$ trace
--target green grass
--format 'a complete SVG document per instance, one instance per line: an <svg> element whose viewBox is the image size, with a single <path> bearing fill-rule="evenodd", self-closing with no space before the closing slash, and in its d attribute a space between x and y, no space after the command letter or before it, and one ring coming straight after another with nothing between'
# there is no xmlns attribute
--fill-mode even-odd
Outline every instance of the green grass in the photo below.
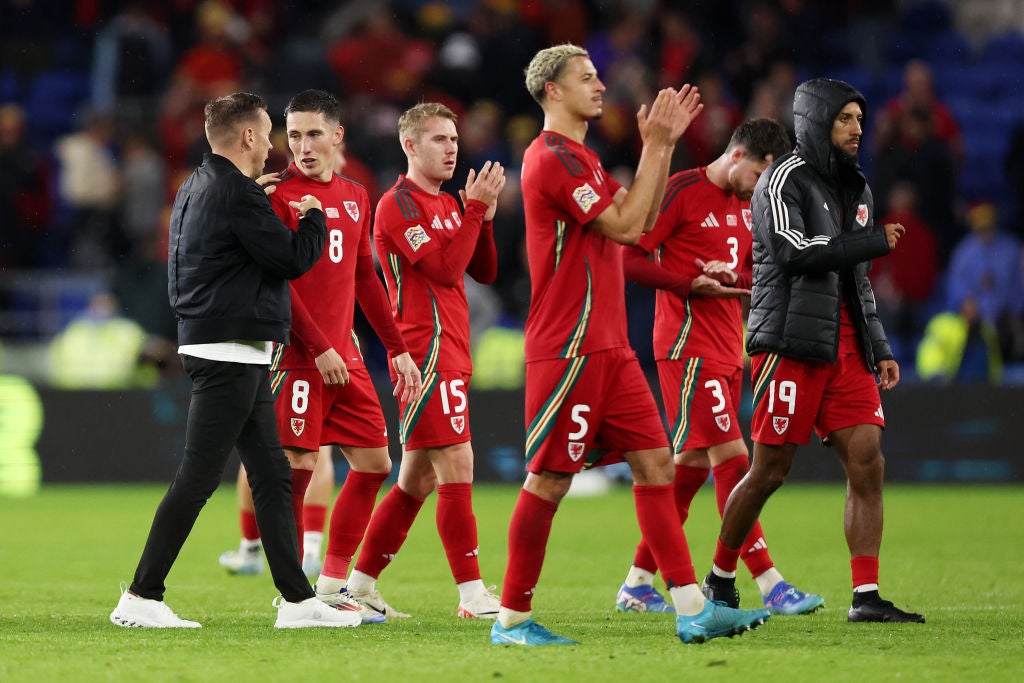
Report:
<svg viewBox="0 0 1024 683"><path fill-rule="evenodd" d="M414 614L414 618L355 629L309 629L283 633L272 628L275 591L268 576L228 577L216 563L217 554L238 542L233 487L221 487L206 508L169 577L167 601L180 615L203 622L202 631L119 630L107 621L119 595L118 582L130 580L163 486L51 486L27 500L0 500L0 681L448 681L775 681L1016 681L1024 671L1024 589L1020 550L1024 545L1024 488L1017 486L890 486L886 496L887 525L882 556L882 593L903 607L925 613L927 625L846 624L850 572L842 532L843 489L834 485L788 485L771 500L763 520L775 562L789 580L826 597L826 610L806 617L775 617L753 634L685 647L675 638L671 616L615 614L612 601L632 557L637 534L629 489L621 486L604 496L566 499L557 517L534 608L537 619L555 632L582 641L576 647L518 648L488 644L489 623L456 619L457 596L434 528L432 500L425 506L402 553L381 578L379 587L391 603ZM479 485L475 493L484 580L499 585L504 568L505 534L517 488ZM699 577L708 569L718 523L709 486L696 499L687 529ZM741 573L740 588L745 606L759 604L755 584Z"/></svg>

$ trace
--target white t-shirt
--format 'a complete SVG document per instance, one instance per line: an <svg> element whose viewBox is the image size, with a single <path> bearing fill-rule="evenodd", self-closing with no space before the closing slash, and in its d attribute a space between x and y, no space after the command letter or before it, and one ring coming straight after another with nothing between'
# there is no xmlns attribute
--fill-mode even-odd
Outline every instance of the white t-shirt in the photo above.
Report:
<svg viewBox="0 0 1024 683"><path fill-rule="evenodd" d="M233 341L227 342L180 345L177 353L215 361L263 365L270 365L272 353L272 343L268 341Z"/></svg>

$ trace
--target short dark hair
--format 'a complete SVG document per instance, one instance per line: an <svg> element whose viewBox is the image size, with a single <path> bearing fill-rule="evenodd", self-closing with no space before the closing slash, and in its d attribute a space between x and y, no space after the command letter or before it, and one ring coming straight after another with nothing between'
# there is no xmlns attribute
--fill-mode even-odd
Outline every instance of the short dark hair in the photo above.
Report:
<svg viewBox="0 0 1024 683"><path fill-rule="evenodd" d="M263 99L258 95L246 92L238 92L211 100L206 105L204 111L206 136L211 141L233 131L242 122L248 122L257 118L260 112L266 110L266 105Z"/></svg>
<svg viewBox="0 0 1024 683"><path fill-rule="evenodd" d="M307 89L293 96L288 103L284 111L285 116L293 112L303 112L322 113L325 119L334 123L340 123L341 115L341 104L335 96L323 90L315 89Z"/></svg>
<svg viewBox="0 0 1024 683"><path fill-rule="evenodd" d="M747 151L747 156L763 161L770 155L776 159L792 150L792 144L786 129L777 121L767 118L756 118L744 122L735 130L728 145L728 151L742 145Z"/></svg>

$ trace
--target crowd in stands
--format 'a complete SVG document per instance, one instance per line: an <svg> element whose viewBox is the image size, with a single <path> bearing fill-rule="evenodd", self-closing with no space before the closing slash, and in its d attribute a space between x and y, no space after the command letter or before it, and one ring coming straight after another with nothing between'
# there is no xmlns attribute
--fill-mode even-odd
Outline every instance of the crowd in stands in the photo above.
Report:
<svg viewBox="0 0 1024 683"><path fill-rule="evenodd" d="M634 114L659 86L698 84L706 108L678 146L673 171L707 163L721 153L734 127L748 117L770 116L790 126L793 89L802 79L821 74L849 81L867 96L867 138L861 159L876 194L876 216L908 226L905 246L875 263L872 278L897 356L906 371L914 369L922 337L923 377L993 380L986 354L997 354L1001 368L1023 362L1021 240L1024 236L1024 7L1014 0L845 0L826 3L807 0L610 0L404 0L333 3L261 0L180 0L168 3L75 0L58 15L45 0L5 2L0 31L0 281L46 271L96 272L128 317L154 338L174 340L164 287L168 204L183 177L198 164L206 148L202 109L211 97L240 90L259 92L277 113L292 94L308 86L329 89L345 103L347 175L367 186L373 202L405 167L395 127L400 112L420 100L440 100L460 114L460 167L448 190L454 192L485 159L501 161L508 177L495 221L500 273L494 287L470 293L479 320L514 329L525 317L528 301L518 176L523 150L539 129L539 112L523 86L523 67L539 47L570 41L587 47L606 87L604 116L588 138L611 172L627 183L640 148ZM639 333L632 341L648 361L652 293L631 287L627 293ZM938 344L925 331L938 313L953 317L963 344ZM279 116L268 171L285 168L288 150ZM10 285L0 289L0 309L28 305ZM26 336L14 326L5 325L0 336ZM973 348L983 349L983 363L970 362Z"/></svg>

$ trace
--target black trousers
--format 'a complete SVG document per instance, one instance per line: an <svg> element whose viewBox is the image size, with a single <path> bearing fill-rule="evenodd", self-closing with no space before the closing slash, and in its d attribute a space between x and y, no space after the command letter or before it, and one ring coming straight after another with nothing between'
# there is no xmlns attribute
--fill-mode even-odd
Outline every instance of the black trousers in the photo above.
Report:
<svg viewBox="0 0 1024 683"><path fill-rule="evenodd" d="M193 384L187 421L184 457L172 483L158 507L130 591L145 598L163 600L165 580L201 510L220 482L232 448L236 447L247 472L253 495L255 513L267 559L275 585L286 600L296 602L312 597L314 593L301 568L294 515L291 504L291 469L280 445L267 366L214 361L183 355L183 365Z"/></svg>

